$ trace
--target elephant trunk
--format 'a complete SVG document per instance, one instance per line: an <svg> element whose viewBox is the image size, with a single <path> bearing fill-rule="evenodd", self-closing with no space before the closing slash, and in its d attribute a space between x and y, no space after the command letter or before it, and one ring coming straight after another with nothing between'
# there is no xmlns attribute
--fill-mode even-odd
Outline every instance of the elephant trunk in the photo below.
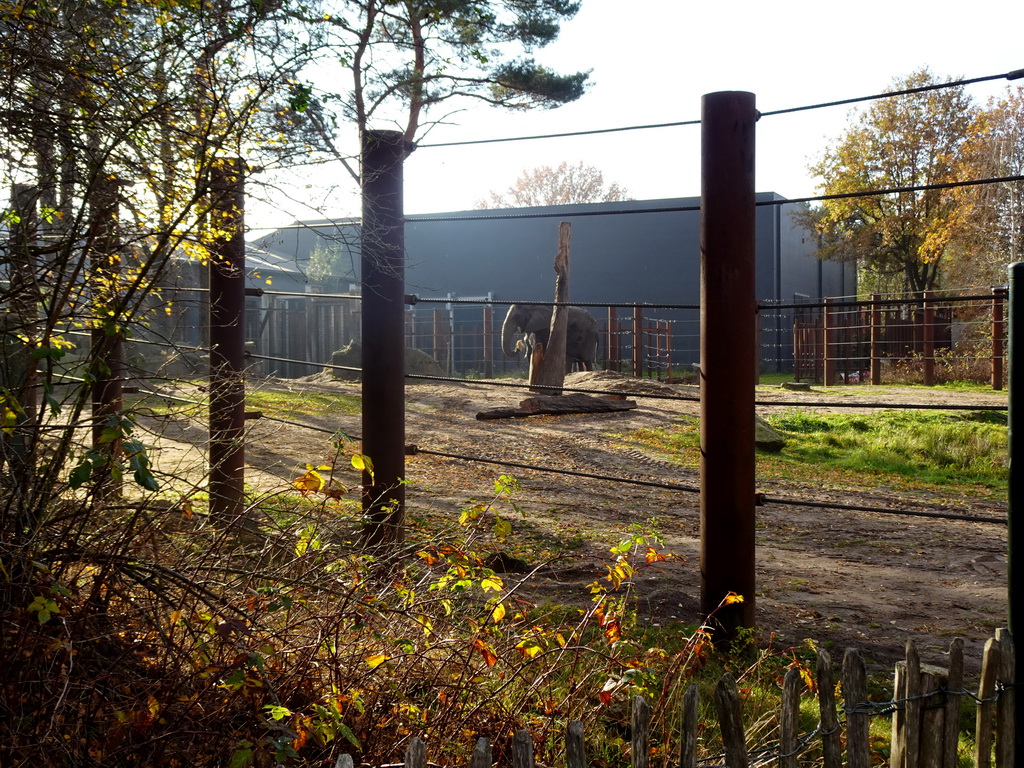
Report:
<svg viewBox="0 0 1024 768"><path fill-rule="evenodd" d="M502 350L506 356L514 356L517 352L513 339L520 331L516 315L516 306L511 305L503 323L501 335L502 343L501 341Z"/></svg>

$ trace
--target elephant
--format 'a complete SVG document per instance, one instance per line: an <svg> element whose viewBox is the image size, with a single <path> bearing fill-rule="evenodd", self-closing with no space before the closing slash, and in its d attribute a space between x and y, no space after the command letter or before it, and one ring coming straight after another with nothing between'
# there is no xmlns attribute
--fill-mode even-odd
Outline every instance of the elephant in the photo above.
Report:
<svg viewBox="0 0 1024 768"><path fill-rule="evenodd" d="M519 305L513 304L509 308L502 327L502 350L507 356L515 355L519 347L512 339L519 334L525 335L528 355L534 343L547 344L549 338L552 313L552 307L548 305ZM566 341L566 366L569 371L577 363L585 370L594 370L598 343L598 332L597 321L585 308L568 306Z"/></svg>

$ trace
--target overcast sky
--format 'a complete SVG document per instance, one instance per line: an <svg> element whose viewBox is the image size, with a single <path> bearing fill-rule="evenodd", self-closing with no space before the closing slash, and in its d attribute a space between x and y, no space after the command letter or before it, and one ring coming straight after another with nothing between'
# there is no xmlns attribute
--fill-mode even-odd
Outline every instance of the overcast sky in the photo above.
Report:
<svg viewBox="0 0 1024 768"><path fill-rule="evenodd" d="M563 26L559 41L536 53L537 60L560 71L592 70L590 88L580 101L554 110L511 113L482 105L451 117L452 124L437 127L420 140L422 144L651 124L698 119L703 94L726 90L752 91L761 112L877 93L888 89L893 80L926 65L939 76L980 77L1024 68L1024 2L1017 0L848 2L791 0L777 3L749 0L716 3L682 0L583 0L579 15ZM603 170L606 182L619 182L637 200L699 195L699 125L481 146L417 149L406 163L406 213L467 210L491 190L504 191L525 170L544 165L583 162ZM833 108L762 118L757 127L756 188L790 197L814 195L816 182L807 171L808 163L849 123L850 107ZM358 213L357 189L340 165L299 185L294 202L277 197L274 213L254 207L260 222L280 224L317 215L314 205L331 218ZM999 81L970 87L969 93L982 103L1011 84Z"/></svg>

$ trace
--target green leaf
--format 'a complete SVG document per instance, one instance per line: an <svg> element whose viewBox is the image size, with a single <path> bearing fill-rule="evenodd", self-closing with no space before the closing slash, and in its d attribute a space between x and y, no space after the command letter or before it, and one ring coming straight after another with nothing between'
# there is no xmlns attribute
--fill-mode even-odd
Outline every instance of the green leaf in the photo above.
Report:
<svg viewBox="0 0 1024 768"><path fill-rule="evenodd" d="M277 721L279 721L284 718L289 717L294 713L287 707L279 705L265 705L264 708L266 710L270 717Z"/></svg>
<svg viewBox="0 0 1024 768"><path fill-rule="evenodd" d="M76 489L82 487L90 479L92 468L91 464L87 460L72 470L69 476L68 483L72 489Z"/></svg>
<svg viewBox="0 0 1024 768"><path fill-rule="evenodd" d="M236 745L235 750L229 759L228 768L249 768L253 763L254 758L253 743L246 740L240 740Z"/></svg>
<svg viewBox="0 0 1024 768"><path fill-rule="evenodd" d="M345 738L358 750L362 749L360 741L348 726L342 722L338 722L338 729Z"/></svg>

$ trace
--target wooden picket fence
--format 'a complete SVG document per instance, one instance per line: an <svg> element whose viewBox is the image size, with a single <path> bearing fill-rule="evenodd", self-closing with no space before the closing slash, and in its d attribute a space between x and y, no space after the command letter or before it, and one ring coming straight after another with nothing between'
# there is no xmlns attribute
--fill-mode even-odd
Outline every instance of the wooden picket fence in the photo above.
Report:
<svg viewBox="0 0 1024 768"><path fill-rule="evenodd" d="M784 768L813 764L825 768L842 768L845 763L848 768L870 768L869 727L871 717L893 716L889 768L957 768L962 698L971 696L977 703L974 767L981 768L1011 768L1014 764L1014 651L1009 632L1001 629L986 642L977 693L965 689L963 641L957 638L950 646L948 668L922 664L914 642L908 642L905 660L896 663L893 700L875 703L867 699L865 664L857 650L848 650L838 671L826 650L819 651L816 666L816 693L821 718L815 731L800 734L798 724L802 696L807 692L799 669L790 669L785 676L779 713L778 738L770 744L748 749L742 714L742 703L735 680L726 673L713 694L722 741L720 755L708 760L698 760L698 690L694 682L684 694L680 713L677 749L667 764L684 768L707 766L734 768L774 765ZM650 707L642 697L634 698L631 727L631 768L649 768ZM571 721L565 735L566 768L588 768L583 722ZM535 768L533 738L525 728L514 735L511 751L512 768ZM405 754L404 768L428 768L427 747L423 740L413 736ZM478 738L468 768L493 768L491 746L487 738ZM334 768L354 768L351 755L340 755ZM843 700L841 709L835 696L837 671L841 673Z"/></svg>

